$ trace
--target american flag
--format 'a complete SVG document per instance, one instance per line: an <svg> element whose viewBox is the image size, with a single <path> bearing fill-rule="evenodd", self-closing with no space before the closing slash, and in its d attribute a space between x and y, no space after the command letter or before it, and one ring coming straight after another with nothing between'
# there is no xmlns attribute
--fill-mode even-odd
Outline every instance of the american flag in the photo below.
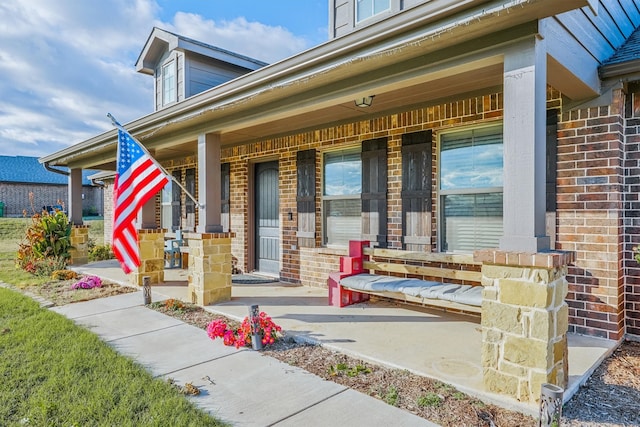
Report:
<svg viewBox="0 0 640 427"><path fill-rule="evenodd" d="M127 274L140 266L140 260L138 244L138 237L134 222L138 213L144 204L169 182L168 178L162 169L143 147L125 130L118 125L117 170L114 191L115 207L113 231L113 251L122 266L123 271Z"/></svg>

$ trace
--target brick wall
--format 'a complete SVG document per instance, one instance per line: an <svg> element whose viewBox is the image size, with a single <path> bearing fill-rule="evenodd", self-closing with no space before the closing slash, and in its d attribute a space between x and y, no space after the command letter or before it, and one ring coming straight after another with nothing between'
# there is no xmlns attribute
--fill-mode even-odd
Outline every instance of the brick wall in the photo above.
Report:
<svg viewBox="0 0 640 427"><path fill-rule="evenodd" d="M625 114L626 122L625 133L626 137L625 146L624 173L625 183L623 224L624 230L623 257L626 332L640 340L640 265L634 258L633 247L640 247L640 84L637 83L629 86L628 94L625 105Z"/></svg>
<svg viewBox="0 0 640 427"><path fill-rule="evenodd" d="M60 204L64 205L68 204L68 185L57 185L9 183L0 183L0 202L5 203L4 214L5 217L22 217L25 211L29 216L36 212L39 213L43 206ZM100 214L103 212L103 206L102 189L99 187L83 186L82 191L85 196L82 203L83 211L93 208ZM33 192L33 205L30 201L29 194Z"/></svg>
<svg viewBox="0 0 640 427"><path fill-rule="evenodd" d="M558 140L557 211L558 230L557 249L576 251L576 263L569 268L569 293L566 299L569 305L570 331L612 339L620 339L624 332L624 321L622 289L622 219L623 172L622 161L624 155L623 138L623 93L617 90L612 106L589 108L563 112L559 126Z"/></svg>
<svg viewBox="0 0 640 427"><path fill-rule="evenodd" d="M232 244L232 252L241 271L251 271L253 257L251 239L253 225L249 210L252 195L251 174L254 163L278 159L280 172L280 192L281 245L282 251L281 280L313 286L325 286L328 272L337 270L338 254L331 255L322 247L321 186L321 152L328 149L356 144L364 140L384 137L388 138L388 243L391 248L401 248L401 134L433 129L434 142L439 131L466 124L480 123L502 119L502 93L495 93L486 95L423 108L383 117L355 122L229 148L222 149L222 162L230 162L231 196L230 209L231 213L230 228L236 235ZM292 221L288 219L288 211L296 212L296 154L298 150L318 149L317 157L316 240L315 248L299 248L296 235L297 217L294 213ZM433 150L433 174L437 163L437 151L434 143ZM436 238L434 233L431 249L435 249ZM434 178L433 199L435 203L435 182ZM433 231L437 227L433 216Z"/></svg>

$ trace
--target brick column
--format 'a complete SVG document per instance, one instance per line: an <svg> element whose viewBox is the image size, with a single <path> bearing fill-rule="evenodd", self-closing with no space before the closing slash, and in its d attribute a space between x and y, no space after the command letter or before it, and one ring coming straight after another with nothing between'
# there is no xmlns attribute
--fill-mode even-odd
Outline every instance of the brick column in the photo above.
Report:
<svg viewBox="0 0 640 427"><path fill-rule="evenodd" d="M231 239L235 237L233 233L188 233L189 257L188 293L192 303L203 306L231 300L232 270Z"/></svg>
<svg viewBox="0 0 640 427"><path fill-rule="evenodd" d="M551 383L565 388L568 380L567 351L568 307L565 301L568 288L566 277L569 263L573 262L574 254L557 252L532 254L507 252L495 250L482 250L475 253L475 260L483 262L482 277L484 287L482 307L482 329L483 333L482 352L483 376L485 388L489 391L513 397L520 401L533 402L539 400L541 383Z"/></svg>
<svg viewBox="0 0 640 427"><path fill-rule="evenodd" d="M138 231L141 265L137 270L129 274L130 282L135 285L142 286L142 281L144 276L150 276L150 284L156 284L164 282L164 237L166 230L162 229L140 229Z"/></svg>
<svg viewBox="0 0 640 427"><path fill-rule="evenodd" d="M88 261L88 252L89 230L89 225L73 225L71 231L70 240L72 247L70 251L71 258L69 262L70 265L77 265L86 264Z"/></svg>

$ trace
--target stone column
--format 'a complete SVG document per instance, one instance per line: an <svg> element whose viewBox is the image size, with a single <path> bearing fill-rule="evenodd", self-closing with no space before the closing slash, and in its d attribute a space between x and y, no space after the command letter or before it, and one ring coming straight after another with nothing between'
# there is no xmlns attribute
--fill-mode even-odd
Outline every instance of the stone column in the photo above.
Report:
<svg viewBox="0 0 640 427"><path fill-rule="evenodd" d="M138 233L141 264L139 268L129 274L130 283L135 285L142 286L144 276L150 276L150 284L156 284L164 282L164 235L167 230L161 229L139 229Z"/></svg>
<svg viewBox="0 0 640 427"><path fill-rule="evenodd" d="M232 259L231 250L231 239L235 237L233 233L188 233L189 259L188 291L191 302L203 306L231 300Z"/></svg>
<svg viewBox="0 0 640 427"><path fill-rule="evenodd" d="M77 265L86 264L88 261L88 252L89 230L89 225L73 225L71 229L70 240L72 247L70 251L71 257L69 261L69 265Z"/></svg>
<svg viewBox="0 0 640 427"><path fill-rule="evenodd" d="M566 277L569 263L574 261L574 254L565 252L541 253L536 254L507 252L495 250L482 250L475 253L475 260L483 262L482 271L483 291L482 314L482 357L484 385L488 391L510 396L524 402L534 402L539 400L542 383L550 383L565 388L568 380L567 348L568 308L565 299L568 289Z"/></svg>

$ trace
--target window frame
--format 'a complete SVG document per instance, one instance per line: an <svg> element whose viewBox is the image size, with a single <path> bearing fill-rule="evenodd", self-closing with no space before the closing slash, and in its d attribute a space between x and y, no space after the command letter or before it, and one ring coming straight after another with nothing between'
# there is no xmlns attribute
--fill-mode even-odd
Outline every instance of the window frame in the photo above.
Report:
<svg viewBox="0 0 640 427"><path fill-rule="evenodd" d="M503 153L503 163L502 167L503 175L503 186L479 187L475 188L473 187L458 189L450 189L444 190L441 188L442 184L442 137L447 135L490 128L500 128L504 137L504 130L503 121L501 121L480 124L472 126L467 126L448 129L438 132L436 143L437 162L436 185L436 214L437 232L436 247L438 252L443 252L444 241L445 237L443 234L444 226L444 209L443 196L454 195L467 195L490 194L500 193L504 196L504 150ZM456 252L467 253L467 251L457 250L448 250L445 252ZM502 216L504 225L504 204ZM504 148L504 139L503 140L503 150Z"/></svg>
<svg viewBox="0 0 640 427"><path fill-rule="evenodd" d="M321 243L322 247L333 248L343 248L348 247L348 241L346 244L334 243L328 243L327 226L327 222L325 202L329 201L344 200L358 200L361 204L362 191L362 187L359 193L355 194L341 195L325 195L325 189L326 179L325 177L326 155L339 152L354 153L362 154L362 148L361 143L356 145L343 146L321 151L321 168L320 166L321 174L320 184L321 188L320 195L321 227ZM360 207L360 225L359 230L361 236L362 233L362 207ZM360 168L361 178L362 180L362 162Z"/></svg>
<svg viewBox="0 0 640 427"><path fill-rule="evenodd" d="M172 58L162 65L160 70L161 76L161 85L162 89L161 93L162 107L176 103L178 98L177 89L178 84L177 67L177 58ZM165 75L165 70L171 70L173 74L173 84L171 85L167 85L167 78ZM167 98L167 86L173 86L168 89L173 95L173 99L168 101Z"/></svg>
<svg viewBox="0 0 640 427"><path fill-rule="evenodd" d="M376 13L375 10L375 0L371 0L371 15L364 18L360 18L358 12L359 11L358 6L359 0L354 0L354 16L355 26L361 23L372 19L379 16L385 12L389 12L392 8L392 0L385 0L388 4L387 8Z"/></svg>

